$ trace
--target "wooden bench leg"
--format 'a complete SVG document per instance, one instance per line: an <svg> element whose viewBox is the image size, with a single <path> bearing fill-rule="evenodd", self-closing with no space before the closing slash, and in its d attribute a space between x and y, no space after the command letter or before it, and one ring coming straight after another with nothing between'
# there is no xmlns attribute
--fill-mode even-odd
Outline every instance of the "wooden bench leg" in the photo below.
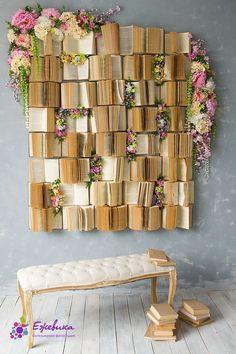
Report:
<svg viewBox="0 0 236 354"><path fill-rule="evenodd" d="M171 305L173 305L174 298L176 290L176 270L173 270L169 272L169 286L168 303Z"/></svg>
<svg viewBox="0 0 236 354"><path fill-rule="evenodd" d="M17 285L18 291L20 297L22 308L22 317L25 321L26 319L26 309L25 298L24 293L20 285L19 281L17 281Z"/></svg>
<svg viewBox="0 0 236 354"><path fill-rule="evenodd" d="M26 312L28 323L28 347L31 348L33 347L33 321L32 304L32 293L31 291L27 291L25 294Z"/></svg>
<svg viewBox="0 0 236 354"><path fill-rule="evenodd" d="M157 303L157 294L156 290L157 282L157 278L155 277L156 278L151 278L151 303L153 304Z"/></svg>

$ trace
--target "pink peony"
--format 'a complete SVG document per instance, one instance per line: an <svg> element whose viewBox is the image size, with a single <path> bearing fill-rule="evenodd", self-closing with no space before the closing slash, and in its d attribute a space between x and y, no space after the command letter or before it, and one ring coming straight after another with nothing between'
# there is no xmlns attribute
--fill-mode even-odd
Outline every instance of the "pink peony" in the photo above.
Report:
<svg viewBox="0 0 236 354"><path fill-rule="evenodd" d="M57 9L53 8L46 8L42 10L41 15L42 16L48 17L49 19L54 20L59 18L61 14L60 13Z"/></svg>
<svg viewBox="0 0 236 354"><path fill-rule="evenodd" d="M30 12L25 10L19 9L15 14L12 19L12 20L11 24L16 27L20 29L22 33L26 33L28 30L33 29L36 23L36 20L37 16L35 12Z"/></svg>
<svg viewBox="0 0 236 354"><path fill-rule="evenodd" d="M31 40L29 35L27 34L21 34L16 38L15 43L18 47L22 46L26 48L30 48L31 44Z"/></svg>
<svg viewBox="0 0 236 354"><path fill-rule="evenodd" d="M193 95L193 101L199 102L203 102L205 100L205 96L200 90L196 90Z"/></svg>
<svg viewBox="0 0 236 354"><path fill-rule="evenodd" d="M192 85L197 88L200 88L204 86L206 82L207 75L205 71L199 71L195 73L194 72L192 79Z"/></svg>

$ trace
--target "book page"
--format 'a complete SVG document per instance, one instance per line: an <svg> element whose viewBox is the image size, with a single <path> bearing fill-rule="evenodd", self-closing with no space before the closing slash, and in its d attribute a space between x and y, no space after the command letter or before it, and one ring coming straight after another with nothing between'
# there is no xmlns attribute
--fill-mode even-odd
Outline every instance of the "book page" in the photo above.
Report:
<svg viewBox="0 0 236 354"><path fill-rule="evenodd" d="M79 80L88 80L89 78L89 60L87 59L84 64L81 64L77 66L77 76Z"/></svg>
<svg viewBox="0 0 236 354"><path fill-rule="evenodd" d="M128 182L124 182L124 203L128 205L131 204L137 204L138 200L139 184L139 182L127 181Z"/></svg>
<svg viewBox="0 0 236 354"><path fill-rule="evenodd" d="M120 54L123 55L133 54L133 26L120 26L119 30L120 48Z"/></svg>
<svg viewBox="0 0 236 354"><path fill-rule="evenodd" d="M103 163L102 176L102 180L114 180L114 174L116 158L114 157L103 157Z"/></svg>
<svg viewBox="0 0 236 354"><path fill-rule="evenodd" d="M47 131L47 108L29 108L29 131L32 132L32 131L39 132Z"/></svg>
<svg viewBox="0 0 236 354"><path fill-rule="evenodd" d="M88 119L90 119L86 116L85 116L83 117L82 117L75 119L75 122L76 132L88 132Z"/></svg>
<svg viewBox="0 0 236 354"><path fill-rule="evenodd" d="M95 38L94 33L92 30L91 32L78 40L78 52L91 55L97 54L95 52Z"/></svg>
<svg viewBox="0 0 236 354"><path fill-rule="evenodd" d="M29 161L29 181L32 182L43 182L45 181L44 164L44 159L31 158Z"/></svg>
<svg viewBox="0 0 236 354"><path fill-rule="evenodd" d="M64 204L65 206L69 205L73 205L75 204L74 201L74 191L73 184L69 184L61 183L61 189L65 197Z"/></svg>
<svg viewBox="0 0 236 354"><path fill-rule="evenodd" d="M137 155L148 154L148 134L137 134Z"/></svg>
<svg viewBox="0 0 236 354"><path fill-rule="evenodd" d="M77 66L69 63L64 63L63 66L63 76L64 80L78 80L78 73Z"/></svg>
<svg viewBox="0 0 236 354"><path fill-rule="evenodd" d="M79 184L74 184L74 204L77 205L89 205L89 189L86 184L86 183L77 183Z"/></svg>
<svg viewBox="0 0 236 354"><path fill-rule="evenodd" d="M58 178L59 178L59 168L58 159L46 159L44 160L45 172L45 181L48 182L52 182Z"/></svg>

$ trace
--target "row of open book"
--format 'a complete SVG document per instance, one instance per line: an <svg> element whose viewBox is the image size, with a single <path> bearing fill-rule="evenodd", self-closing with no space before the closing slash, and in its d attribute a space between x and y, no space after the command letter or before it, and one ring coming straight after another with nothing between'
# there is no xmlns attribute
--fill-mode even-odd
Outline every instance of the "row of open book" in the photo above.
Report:
<svg viewBox="0 0 236 354"><path fill-rule="evenodd" d="M188 181L192 179L192 158L181 158L183 159L154 156L138 156L135 161L128 162L126 157L103 157L102 164L101 180L118 182L125 181L156 181L160 176L164 176L166 180L173 182L178 181ZM90 163L89 158L68 158L54 159L30 158L29 163L29 181L33 183L36 182L51 182L60 177L62 183L76 183L89 181L88 174L90 170Z"/></svg>
<svg viewBox="0 0 236 354"><path fill-rule="evenodd" d="M124 131L128 129L132 129L136 132L155 132L157 128L156 116L157 117L158 108L153 106L139 107L134 107L128 110L126 110L125 106L117 105L112 106L97 106L93 108L90 117L84 116L76 119L68 118L67 121L67 132L93 132ZM29 132L55 132L55 112L54 108L29 108ZM183 131L185 128L185 107L169 107L169 124L168 131Z"/></svg>
<svg viewBox="0 0 236 354"><path fill-rule="evenodd" d="M160 210L157 206L147 207L141 207L134 205L123 205L114 207L106 206L69 206L63 207L63 213L53 216L53 212L52 208L39 209L30 207L29 210L29 226L32 231L51 231L54 229L64 229L70 231L89 231L95 228L101 231L119 231L127 228L134 230L145 230L152 231L157 230L161 227L168 230L174 230L176 227L181 228L188 229L192 227L192 206L165 206L163 210Z"/></svg>
<svg viewBox="0 0 236 354"><path fill-rule="evenodd" d="M54 133L34 133L29 133L29 153L30 157L44 157L48 158L57 157L91 157L94 149L99 156L126 156L127 132L120 132L80 133L72 132L68 133L67 138L62 142L57 140ZM192 136L187 133L168 133L166 139L160 142L159 136L154 133L149 133L145 134L137 133L137 144L136 155L159 155L163 156L184 158L192 156Z"/></svg>
<svg viewBox="0 0 236 354"><path fill-rule="evenodd" d="M77 53L82 53L90 55L101 54L113 54L130 55L136 53L145 53L149 54L164 53L168 54L177 53L184 53L188 54L190 51L190 32L179 33L175 32L164 33L164 28L150 27L144 28L136 26L120 26L116 23L113 23L102 26L102 35L95 38L94 32L91 32L87 35L79 39L75 39L69 35L65 36L63 43L54 41L52 41L51 33L48 34L44 42L40 41L39 50L40 55L52 55L59 56L63 50L65 52L69 54L72 52Z"/></svg>
<svg viewBox="0 0 236 354"><path fill-rule="evenodd" d="M68 184L61 184L60 188L64 195L64 205L80 205L84 206L93 205L99 205L118 206L124 204L133 204L147 207L155 205L155 198L154 194L155 182L114 182L100 181L98 182L93 182L90 188L87 187L86 183ZM194 181L184 182L172 182L164 181L164 193L165 197L163 203L169 205L175 205L188 206L194 203ZM29 206L35 208L46 208L50 206L50 199L49 188L50 184L46 183L29 183Z"/></svg>
<svg viewBox="0 0 236 354"><path fill-rule="evenodd" d="M33 82L29 83L29 107L61 107L66 109L75 108L81 105L87 108L91 108L98 105L120 105L124 104L125 94L125 80L103 80L95 82L65 82L61 84L56 82ZM141 80L139 81L132 81L135 89L134 98L135 102L135 106L152 105L156 105L156 100L160 101L161 100L168 106L187 106L187 81L169 81L165 82L160 86L155 85L155 80Z"/></svg>
<svg viewBox="0 0 236 354"><path fill-rule="evenodd" d="M134 81L145 80L151 80L155 79L154 72L154 55L142 55L138 54L121 57L120 55L111 55L99 55L91 56L82 63L78 65L74 65L70 63L63 63L63 80L86 80L95 81L113 79L111 80L129 79ZM62 68L59 58L54 56L47 56L40 58L39 65L33 57L31 59L31 67L30 82L40 82L49 81L62 82ZM166 55L164 59L164 81L186 80L189 69L189 59L183 54L176 55Z"/></svg>

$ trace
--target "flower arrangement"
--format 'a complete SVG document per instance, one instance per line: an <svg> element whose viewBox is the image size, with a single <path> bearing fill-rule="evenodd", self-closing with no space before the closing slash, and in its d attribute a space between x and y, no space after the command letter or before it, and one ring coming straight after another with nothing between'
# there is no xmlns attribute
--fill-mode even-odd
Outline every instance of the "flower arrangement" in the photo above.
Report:
<svg viewBox="0 0 236 354"><path fill-rule="evenodd" d="M63 207L65 197L63 193L60 188L60 184L61 182L59 178L58 178L50 184L49 189L49 193L51 205L54 209L54 215L56 215L62 212L62 205Z"/></svg>
<svg viewBox="0 0 236 354"><path fill-rule="evenodd" d="M126 148L126 153L128 160L128 162L133 161L136 159L137 147L137 134L131 129L129 130L127 130Z"/></svg>
<svg viewBox="0 0 236 354"><path fill-rule="evenodd" d="M136 105L135 98L135 87L131 80L125 80L124 100L124 103L127 108L130 109Z"/></svg>
<svg viewBox="0 0 236 354"><path fill-rule="evenodd" d="M9 54L8 63L10 67L9 72L9 81L7 86L13 89L14 97L17 102L21 101L23 106L27 128L28 126L28 83L31 67L30 60L30 56L33 55L36 61L36 67L40 67L39 52L39 40L45 40L46 36L50 33L54 41L61 42L66 35L70 35L77 39L81 38L93 31L98 36L101 32L101 26L109 21L114 14L120 11L120 7L118 6L105 12L99 13L97 9L89 10L82 9L75 12L62 12L54 8L42 8L39 3L35 8L27 5L24 9L20 9L13 15L12 20L7 22L8 28L7 38L10 44L9 49ZM79 56L75 54L70 61L74 64L84 60L83 55Z"/></svg>
<svg viewBox="0 0 236 354"><path fill-rule="evenodd" d="M93 151L92 156L90 159L90 170L88 175L89 177L89 181L87 182L87 186L90 187L92 182L95 182L101 180L102 176L102 171L103 161L102 157L99 156L94 152Z"/></svg>
<svg viewBox="0 0 236 354"><path fill-rule="evenodd" d="M62 108L57 111L55 115L56 121L56 128L55 135L56 137L60 142L64 140L67 135L68 130L67 121L68 118L74 119L78 119L86 116L90 117L92 112L91 109L83 107L84 106L79 106L78 108L74 109L62 109Z"/></svg>
<svg viewBox="0 0 236 354"><path fill-rule="evenodd" d="M164 73L165 59L164 55L160 54L156 54L153 58L153 74L154 80L157 85L161 85L164 79L165 75Z"/></svg>
<svg viewBox="0 0 236 354"><path fill-rule="evenodd" d="M164 204L165 195L164 192L164 179L165 178L161 177L155 182L154 193L154 204L160 208L161 209L163 208Z"/></svg>
<svg viewBox="0 0 236 354"><path fill-rule="evenodd" d="M157 106L157 114L155 120L156 118L157 126L157 133L160 137L160 139L161 141L165 139L166 138L169 126L169 111L165 103L159 103Z"/></svg>
<svg viewBox="0 0 236 354"><path fill-rule="evenodd" d="M60 54L60 59L62 63L66 63L74 65L79 65L84 64L86 60L87 60L89 56L82 53L73 53L67 54L64 52L62 52L61 56Z"/></svg>
<svg viewBox="0 0 236 354"><path fill-rule="evenodd" d="M204 166L207 178L209 174L209 159L211 155L211 147L212 137L214 136L215 124L215 114L217 106L217 102L215 90L215 84L213 78L213 73L210 67L206 49L202 40L191 40L191 51L190 55L191 65L191 71L188 80L187 103L187 112L188 128L193 138L194 148L194 165L199 172Z"/></svg>

